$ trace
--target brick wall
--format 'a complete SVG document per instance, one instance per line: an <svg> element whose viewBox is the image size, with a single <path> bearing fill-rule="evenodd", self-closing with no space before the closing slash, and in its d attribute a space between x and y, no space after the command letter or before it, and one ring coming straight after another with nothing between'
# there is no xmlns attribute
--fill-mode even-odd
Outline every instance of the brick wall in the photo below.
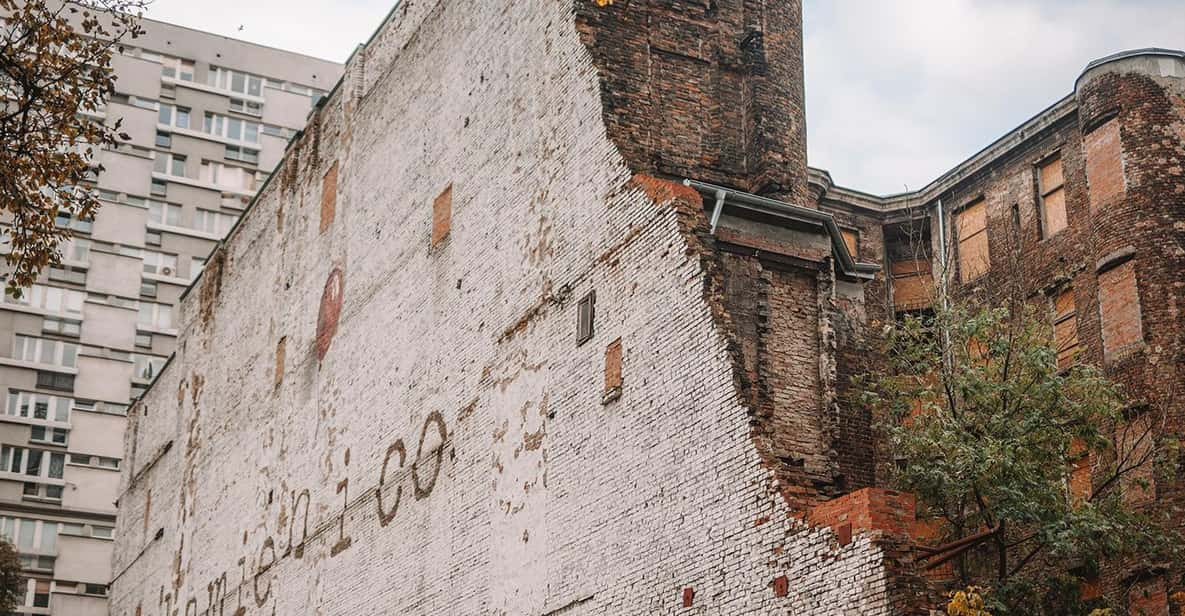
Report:
<svg viewBox="0 0 1185 616"><path fill-rule="evenodd" d="M729 32L721 50L755 27L755 12L727 2L718 17L687 6L689 18L626 36L608 27L650 21L652 8L630 3L593 15L590 4L500 2L403 4L347 70L348 78L321 110L182 307L179 352L130 417L111 608L113 614L488 613L514 614L755 613L894 613L887 562L900 546L863 532L841 547L831 529L808 527L787 501L753 426L756 404L771 404L807 419L831 408L830 325L836 282L824 254L812 249L810 265L769 272L758 259L745 262L782 314L765 314L747 341L821 389L751 393L736 349L741 342L720 292L722 252L708 236L700 197L680 186L635 174L658 160L710 179L733 163L686 158L678 89L660 93L679 141L638 152L623 146L628 117L636 111L610 96L621 83L645 74L604 60L613 48L701 29ZM783 138L798 119L770 117L761 143L791 144L744 176L789 192L800 147ZM745 38L748 61L782 80L770 58L798 45L796 20L789 31ZM595 290L597 301L592 339L577 345L578 299ZM791 452L823 468L826 449L804 439ZM662 80L688 76L686 62L665 51ZM448 240L439 239L441 189L451 185ZM750 85L759 110L782 97L772 86ZM722 131L715 142L741 161L754 143L729 144ZM780 24L796 6L779 2L767 14ZM751 367L757 380L783 378L759 362ZM742 111L718 108L721 123ZM605 396L606 376L620 395Z"/></svg>

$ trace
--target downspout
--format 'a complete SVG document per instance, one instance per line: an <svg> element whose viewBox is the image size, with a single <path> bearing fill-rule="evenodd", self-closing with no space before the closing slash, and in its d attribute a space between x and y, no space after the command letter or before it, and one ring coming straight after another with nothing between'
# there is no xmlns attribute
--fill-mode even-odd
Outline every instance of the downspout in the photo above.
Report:
<svg viewBox="0 0 1185 616"><path fill-rule="evenodd" d="M724 190L717 190L715 194L716 198L715 208L714 209L711 217L710 230L711 235L715 235L717 230L718 224L724 208L724 203L728 193Z"/></svg>
<svg viewBox="0 0 1185 616"><path fill-rule="evenodd" d="M944 312L949 308L947 293L947 255L946 232L945 220L943 207L941 198L936 203L938 227L938 240L939 244L938 251L940 270L940 279L938 284L940 304Z"/></svg>

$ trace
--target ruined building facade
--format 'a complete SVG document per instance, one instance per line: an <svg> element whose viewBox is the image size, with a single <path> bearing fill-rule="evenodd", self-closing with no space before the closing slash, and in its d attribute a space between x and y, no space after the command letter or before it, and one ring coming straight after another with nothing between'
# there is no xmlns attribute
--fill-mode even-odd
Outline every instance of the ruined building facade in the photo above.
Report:
<svg viewBox="0 0 1185 616"><path fill-rule="evenodd" d="M1181 298L1185 56L1159 51L1112 59L1085 72L1073 95L919 193L883 199L836 187L805 161L800 5L797 1L620 2L403 2L347 65L346 73L181 304L179 350L129 416L113 578L113 615L214 614L906 614L925 609L925 583L914 558L912 497L878 488L871 420L843 402L849 378L866 364L869 324L920 305L930 267L900 247L902 223L956 226L968 284L996 274L995 260L1021 250L1037 285L1072 290L1077 339L1085 351L1131 382L1170 385L1154 374L1182 360L1176 298ZM1168 604L1168 577L1141 570L1138 582ZM1174 486L1156 486L1153 498L1174 499ZM1022 231L1012 237L999 232L1012 220Z"/></svg>

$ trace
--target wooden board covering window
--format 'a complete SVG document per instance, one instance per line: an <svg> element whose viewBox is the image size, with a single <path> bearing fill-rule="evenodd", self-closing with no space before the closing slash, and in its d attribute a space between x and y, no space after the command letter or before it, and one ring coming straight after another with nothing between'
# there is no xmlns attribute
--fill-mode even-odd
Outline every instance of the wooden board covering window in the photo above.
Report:
<svg viewBox="0 0 1185 616"><path fill-rule="evenodd" d="M1062 159L1058 156L1040 165L1038 169L1043 237L1050 237L1065 229L1068 225L1064 184L1064 172Z"/></svg>
<svg viewBox="0 0 1185 616"><path fill-rule="evenodd" d="M1058 294L1054 301L1054 340L1057 357L1058 369L1065 369L1072 364L1080 350L1080 344L1077 329L1076 308L1073 290L1069 289Z"/></svg>
<svg viewBox="0 0 1185 616"><path fill-rule="evenodd" d="M857 230L843 229L841 231L843 239L853 260L858 260L858 245L859 235Z"/></svg>
<svg viewBox="0 0 1185 616"><path fill-rule="evenodd" d="M933 281L931 265L927 259L913 259L894 262L890 268L894 305L895 310L911 310L930 307L933 294Z"/></svg>
<svg viewBox="0 0 1185 616"><path fill-rule="evenodd" d="M956 222L958 243L960 279L964 282L975 280L990 270L990 262L987 229L987 220L986 201L981 199L962 210L956 216Z"/></svg>

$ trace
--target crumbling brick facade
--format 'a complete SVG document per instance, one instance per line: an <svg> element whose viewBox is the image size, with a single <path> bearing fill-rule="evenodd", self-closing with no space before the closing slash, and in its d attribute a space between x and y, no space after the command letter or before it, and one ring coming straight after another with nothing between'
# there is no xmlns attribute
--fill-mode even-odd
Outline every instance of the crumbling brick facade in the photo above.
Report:
<svg viewBox="0 0 1185 616"><path fill-rule="evenodd" d="M990 278L1006 256L1020 254L1033 288L1074 286L1081 341L1093 358L1102 358L1098 272L1133 264L1145 342L1113 368L1132 380L1180 358L1180 331L1167 330L1177 303L1151 284L1173 266L1098 237L1160 195L1185 132L1157 132L1159 155L1131 154L1152 116L1163 121L1185 109L1171 79L1085 79L1079 90L1085 105L1119 109L1126 197L1092 222L1078 100L1069 98L1008 140L918 193L884 200L835 187L824 173L806 169L799 2L558 2L403 2L348 65L346 73L183 304L181 348L130 416L111 613L123 616L214 614L904 614L925 613L932 596L915 564L913 498L877 489L878 455L870 418L848 404L852 377L868 367L868 328L894 315L894 268L903 224L928 225L924 238L938 237L927 207L940 200L950 212L982 199ZM1032 166L1056 153L1064 163L1067 229L1039 240ZM1123 87L1141 91L1141 106L1090 104L1093 90L1126 102ZM1018 252L1002 241L1014 204L1019 204ZM1180 222L1180 201L1160 199L1156 215ZM1167 246L1183 231L1157 229Z"/></svg>

